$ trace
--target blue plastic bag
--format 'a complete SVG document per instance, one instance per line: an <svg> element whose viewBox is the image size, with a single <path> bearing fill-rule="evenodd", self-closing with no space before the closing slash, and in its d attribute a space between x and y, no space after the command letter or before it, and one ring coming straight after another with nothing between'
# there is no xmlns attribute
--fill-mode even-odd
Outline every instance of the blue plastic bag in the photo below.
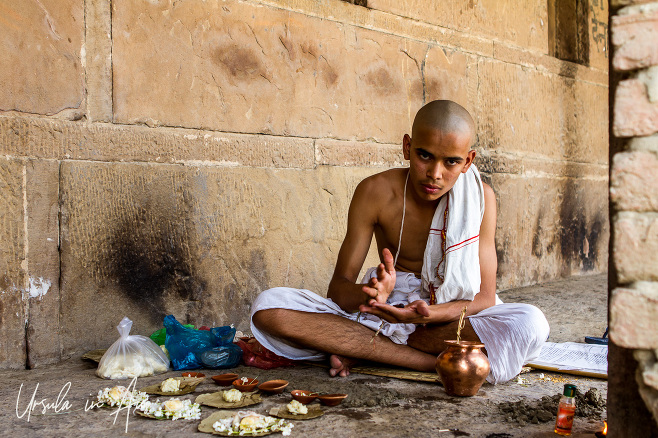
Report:
<svg viewBox="0 0 658 438"><path fill-rule="evenodd" d="M171 315L164 317L164 326L166 330L165 346L169 353L172 365L175 370L197 369L205 366L201 356L205 352L222 346L229 351L233 348L240 350L240 355L236 358L236 354L214 355L216 360L209 358L208 362L214 364L213 368L230 368L235 366L239 363L241 356L241 349L232 343L236 332L235 328L229 326L217 327L208 330L197 330L184 327Z"/></svg>
<svg viewBox="0 0 658 438"><path fill-rule="evenodd" d="M149 336L158 346L161 346L165 344L166 336L166 330L165 328L161 328L153 333ZM190 324L187 324L183 326L189 328L194 328L194 325Z"/></svg>
<svg viewBox="0 0 658 438"><path fill-rule="evenodd" d="M232 344L213 348L202 353L201 358L202 363L208 368L232 368L240 363L243 352L241 348L236 345L231 343Z"/></svg>

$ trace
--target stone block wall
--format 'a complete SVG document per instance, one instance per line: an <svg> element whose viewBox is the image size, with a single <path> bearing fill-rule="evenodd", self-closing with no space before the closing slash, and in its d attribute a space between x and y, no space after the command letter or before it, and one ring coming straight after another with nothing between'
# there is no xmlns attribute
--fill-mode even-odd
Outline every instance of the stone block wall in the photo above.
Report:
<svg viewBox="0 0 658 438"><path fill-rule="evenodd" d="M499 289L571 275L605 271L607 265L608 119L607 3L590 0L586 20L580 24L589 40L581 65L553 57L548 2L479 1L436 2L424 1L209 0L204 2L44 0L34 3L0 1L0 164L0 368L33 367L71 357L90 349L107 347L116 337L115 325L126 315L134 320L133 331L147 334L161 326L162 317L171 312L183 323L214 325L234 324L247 330L249 304L262 289L283 284L325 293L345 230L347 208L354 188L364 176L402 164L401 141L418 109L431 99L453 99L469 109L478 123L477 164L498 195ZM371 251L367 264L376 264L377 254Z"/></svg>
<svg viewBox="0 0 658 438"><path fill-rule="evenodd" d="M611 376L608 409L612 436L658 436L658 185L656 177L658 173L658 2L626 1L613 4L614 12L611 18L611 40L613 47L612 68L614 73L612 133L615 137L611 153L611 198L613 238L611 244L612 253L613 281L610 294L610 337L614 344L610 351L609 366Z"/></svg>

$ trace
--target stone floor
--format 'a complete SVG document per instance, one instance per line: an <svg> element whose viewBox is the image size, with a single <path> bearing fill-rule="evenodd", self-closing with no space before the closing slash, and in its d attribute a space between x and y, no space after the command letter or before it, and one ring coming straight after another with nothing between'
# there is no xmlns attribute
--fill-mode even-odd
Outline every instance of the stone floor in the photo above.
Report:
<svg viewBox="0 0 658 438"><path fill-rule="evenodd" d="M510 437L552 437L554 423L524 424L506 419L500 407L520 400L530 405L543 397L560 393L564 383L574 383L583 391L596 387L605 397L608 385L605 380L538 371L522 375L528 381L524 385L513 381L493 386L485 383L477 395L469 398L448 397L440 385L359 374L353 374L346 378L329 379L324 368L307 366L265 371L253 368L239 367L234 370L242 376L257 377L261 381L276 378L288 379L291 383L284 394L264 397L263 403L254 407L257 412L265 413L272 407L287 403L290 399L289 390L298 389L352 393L341 406L326 408L323 416L313 420L295 422L291 437L444 437L463 436L497 438ZM0 433L10 436L51 437L87 436L171 437L194 435L203 436L197 429L198 421L156 421L107 409L85 410L85 404L102 388L115 385L94 376L94 363L77 359L41 369L0 372ZM574 278L502 292L500 296L504 301L533 303L545 312L552 328L550 340L554 342L576 341L581 343L585 336L601 336L607 324L607 281L604 275ZM601 418L577 418L574 424L574 437L592 437L601 425ZM180 374L172 371L163 375L140 379L136 387L143 387ZM198 387L196 393L181 397L193 399L200 393L216 391L218 387L208 380ZM216 410L202 407L202 419ZM42 407L47 403L53 404L44 414ZM207 370L207 375L224 372ZM31 398L35 409L29 412Z"/></svg>

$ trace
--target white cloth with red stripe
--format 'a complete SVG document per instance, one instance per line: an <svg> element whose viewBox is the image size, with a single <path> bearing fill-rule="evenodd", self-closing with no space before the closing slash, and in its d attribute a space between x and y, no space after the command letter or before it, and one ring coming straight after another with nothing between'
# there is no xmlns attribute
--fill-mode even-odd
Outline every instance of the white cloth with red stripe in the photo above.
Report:
<svg viewBox="0 0 658 438"><path fill-rule="evenodd" d="M434 293L437 304L458 300L467 300L472 301L480 289L479 238L480 228L485 208L483 187L480 175L474 164L464 173L460 174L455 184L446 196L442 197L435 211L424 255L424 261L421 274L422 289Z"/></svg>

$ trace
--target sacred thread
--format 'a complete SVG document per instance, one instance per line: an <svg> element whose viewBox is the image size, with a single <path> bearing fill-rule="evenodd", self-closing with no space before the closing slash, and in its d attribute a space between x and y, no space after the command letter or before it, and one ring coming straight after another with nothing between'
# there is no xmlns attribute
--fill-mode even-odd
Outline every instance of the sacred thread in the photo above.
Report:
<svg viewBox="0 0 658 438"><path fill-rule="evenodd" d="M576 406L575 399L576 386L572 384L565 384L563 394L559 402L556 423L554 431L557 434L565 436L571 435Z"/></svg>

